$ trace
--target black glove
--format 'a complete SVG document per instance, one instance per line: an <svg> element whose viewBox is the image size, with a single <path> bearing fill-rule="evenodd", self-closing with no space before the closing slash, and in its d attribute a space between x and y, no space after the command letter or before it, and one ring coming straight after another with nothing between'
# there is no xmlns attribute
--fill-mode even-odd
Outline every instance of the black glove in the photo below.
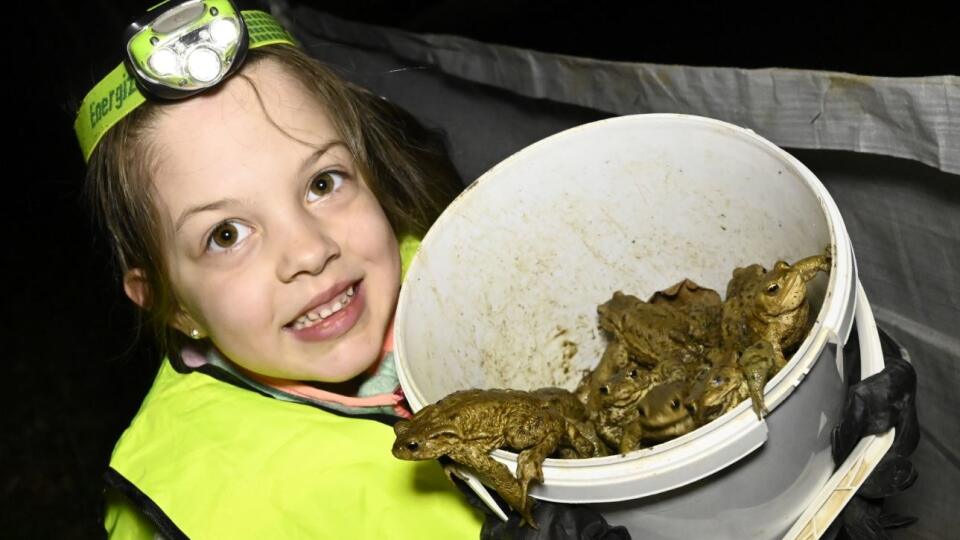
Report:
<svg viewBox="0 0 960 540"><path fill-rule="evenodd" d="M630 535L624 526L611 526L600 513L588 506L555 503L544 501L535 501L533 515L540 529L534 529L528 525L519 527L520 516L512 511L508 514L509 520L505 522L488 511L481 533L481 540L630 540Z"/></svg>
<svg viewBox="0 0 960 540"><path fill-rule="evenodd" d="M879 328L885 367L883 371L852 385L848 390L843 417L832 433L832 450L835 463L839 466L863 436L883 433L891 427L897 428L893 445L845 508L840 519L842 529L839 537L855 540L887 540L885 529L913 524L917 518L886 513L883 509L883 499L909 488L916 480L918 473L907 458L915 449L919 441L919 426L915 408L916 374L911 364L904 359L902 348ZM859 368L859 351L855 334L851 334L850 345L844 352L848 365Z"/></svg>
<svg viewBox="0 0 960 540"><path fill-rule="evenodd" d="M871 500L858 495L852 498L841 514L842 532L838 538L853 540L889 540L886 529L910 525L918 520L914 517L901 516L884 512L882 508L882 501Z"/></svg>
<svg viewBox="0 0 960 540"><path fill-rule="evenodd" d="M895 441L888 454L904 457L912 453L919 442L919 432L915 406L916 374L911 364L904 360L899 347L881 330L885 367L883 371L855 384L849 388L841 422L835 427L832 434L834 463L840 464L864 436L882 433L892 427L896 428ZM852 348L844 352L852 364L859 364L859 348ZM855 332L849 341L856 343Z"/></svg>

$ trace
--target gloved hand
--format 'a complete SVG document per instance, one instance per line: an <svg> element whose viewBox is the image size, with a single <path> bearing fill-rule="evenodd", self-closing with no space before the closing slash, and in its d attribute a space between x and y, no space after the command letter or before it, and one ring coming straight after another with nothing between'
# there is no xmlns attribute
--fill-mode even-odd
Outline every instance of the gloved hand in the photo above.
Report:
<svg viewBox="0 0 960 540"><path fill-rule="evenodd" d="M917 521L916 517L903 516L884 512L882 508L882 501L875 501L859 496L855 496L844 509L841 516L842 530L838 540L888 540L889 536L884 530L911 524Z"/></svg>
<svg viewBox="0 0 960 540"><path fill-rule="evenodd" d="M629 532L622 526L610 526L600 513L588 506L555 503L544 501L536 501L533 511L533 515L540 529L534 529L528 526L519 527L519 515L513 511L508 514L509 520L505 522L491 513L487 514L481 533L481 539L486 540L630 540Z"/></svg>
<svg viewBox="0 0 960 540"><path fill-rule="evenodd" d="M862 437L887 431L891 427L897 428L893 445L845 508L839 520L842 524L839 539L868 540L885 540L889 538L885 529L913 524L917 518L888 513L883 511L883 499L911 487L917 477L917 472L908 458L919 442L919 426L915 409L916 374L911 364L905 360L901 347L879 328L885 367L883 371L853 385L848 390L843 417L832 433L832 449L835 462L838 466L849 454ZM859 372L859 350L854 346L844 351L846 363L855 368L847 372L852 375ZM854 333L849 342L855 345L858 341Z"/></svg>

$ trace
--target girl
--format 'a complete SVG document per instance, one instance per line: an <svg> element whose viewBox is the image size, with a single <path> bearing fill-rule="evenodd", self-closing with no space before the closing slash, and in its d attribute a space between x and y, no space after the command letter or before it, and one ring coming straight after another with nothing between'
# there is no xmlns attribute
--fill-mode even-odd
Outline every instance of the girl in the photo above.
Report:
<svg viewBox="0 0 960 540"><path fill-rule="evenodd" d="M391 457L392 419L406 414L392 363L390 326L401 279L401 249L412 255L417 240L458 190L458 179L447 157L412 118L379 98L343 82L288 43L252 49L240 69L217 86L182 101L145 103L131 110L91 144L87 129L78 129L85 155L89 155L88 184L97 211L113 238L127 296L144 310L167 355L151 390L111 457L106 528L112 537L275 538L279 537L338 538L478 538L482 520L445 478L437 463L409 463ZM131 99L127 90L86 102L77 123L100 121L113 104Z"/></svg>
<svg viewBox="0 0 960 540"><path fill-rule="evenodd" d="M514 538L628 538L623 528L610 528L594 510L543 503L535 508L542 530L518 530L516 517L505 523L471 509L435 462L398 461L391 454L393 422L408 415L393 364L391 324L403 271L426 230L461 186L441 143L403 110L341 80L294 47L287 33L265 12L244 12L250 43L231 44L232 33L218 21L230 18L233 8L226 0L187 1L164 4L149 23L137 21L127 44L132 56L92 90L83 102L75 126L88 167L88 187L96 210L111 235L127 296L141 308L167 356L139 412L116 445L107 475L107 531L116 538L412 538L479 538ZM188 54L208 45L228 51L251 50L229 68L217 67L208 51L193 60ZM163 74L142 77L142 69L164 70L178 65L187 70L167 87L156 87ZM169 58L137 64L140 55L166 48L184 54L170 64ZM168 45L179 24L184 27L182 47ZM205 78L207 83L182 100L184 89ZM146 101L139 91L153 92L165 99Z"/></svg>

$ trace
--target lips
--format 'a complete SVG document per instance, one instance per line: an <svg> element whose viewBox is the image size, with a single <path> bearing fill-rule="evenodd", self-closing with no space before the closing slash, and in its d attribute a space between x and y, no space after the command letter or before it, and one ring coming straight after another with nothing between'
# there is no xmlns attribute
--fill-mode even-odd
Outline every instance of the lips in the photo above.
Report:
<svg viewBox="0 0 960 540"><path fill-rule="evenodd" d="M355 289L352 284L344 292L337 295L334 300L329 301L312 308L306 313L287 325L295 330L311 327L339 312L347 306L352 300L355 294Z"/></svg>
<svg viewBox="0 0 960 540"><path fill-rule="evenodd" d="M352 301L360 282L339 282L331 287L312 298L294 319L283 326L287 329L298 330L315 325L340 311Z"/></svg>
<svg viewBox="0 0 960 540"><path fill-rule="evenodd" d="M357 324L365 310L365 288L361 282L347 283L323 293L310 302L309 307L305 308L300 316L284 326L284 330L297 340L308 342L320 342L336 339L347 333ZM352 290L352 295L347 294Z"/></svg>

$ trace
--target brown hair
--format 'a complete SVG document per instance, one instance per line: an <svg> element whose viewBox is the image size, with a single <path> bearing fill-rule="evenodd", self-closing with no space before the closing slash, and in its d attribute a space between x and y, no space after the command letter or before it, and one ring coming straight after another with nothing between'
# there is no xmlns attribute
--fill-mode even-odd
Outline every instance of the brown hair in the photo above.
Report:
<svg viewBox="0 0 960 540"><path fill-rule="evenodd" d="M367 184L380 203L395 233L422 236L463 186L449 158L441 134L424 127L416 118L392 103L341 79L317 61L295 47L276 45L251 50L246 61L248 65L269 58L279 62L325 109L339 134L348 147ZM175 354L186 339L169 325L179 305L167 276L167 262L164 257L160 216L152 184L156 158L149 143L152 128L164 104L147 102L121 120L102 139L90 158L87 174L87 191L95 213L110 235L120 273L137 268L143 271L148 293L142 323L151 328L163 354Z"/></svg>

